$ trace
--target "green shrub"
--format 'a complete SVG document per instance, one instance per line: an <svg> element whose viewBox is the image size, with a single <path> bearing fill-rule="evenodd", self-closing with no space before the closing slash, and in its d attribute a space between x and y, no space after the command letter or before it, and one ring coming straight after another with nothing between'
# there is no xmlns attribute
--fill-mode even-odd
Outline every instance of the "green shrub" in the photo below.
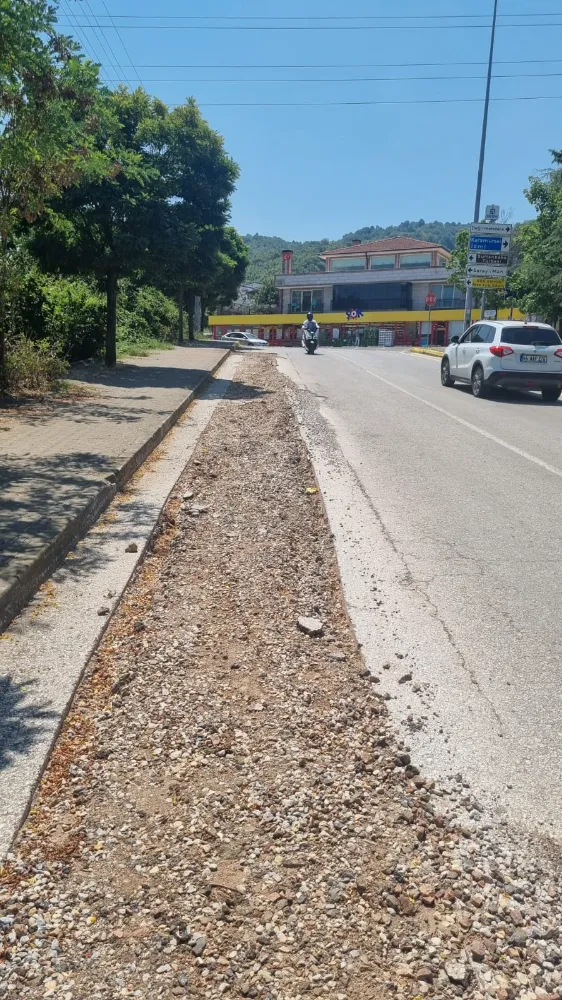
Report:
<svg viewBox="0 0 562 1000"><path fill-rule="evenodd" d="M103 344L105 333L105 307L103 297L85 280L49 276L41 272L37 264L23 246L12 249L4 269L7 322L6 331L7 338L15 342L19 338L23 337L35 342L46 340L57 348L57 352L72 361L88 358L98 354Z"/></svg>
<svg viewBox="0 0 562 1000"><path fill-rule="evenodd" d="M72 362L93 357L100 353L104 343L106 316L104 298L82 280L58 279L44 285L43 290L44 299L42 309L46 339L66 358Z"/></svg>
<svg viewBox="0 0 562 1000"><path fill-rule="evenodd" d="M60 356L55 347L46 340L36 342L24 337L19 337L6 344L5 366L1 376L2 380L2 389L12 394L19 393L23 391L39 391L51 388L68 371L68 363Z"/></svg>
<svg viewBox="0 0 562 1000"><path fill-rule="evenodd" d="M123 282L119 301L118 324L118 340L129 342L171 341L178 330L178 310L176 304L159 290L151 286L136 288L130 283Z"/></svg>

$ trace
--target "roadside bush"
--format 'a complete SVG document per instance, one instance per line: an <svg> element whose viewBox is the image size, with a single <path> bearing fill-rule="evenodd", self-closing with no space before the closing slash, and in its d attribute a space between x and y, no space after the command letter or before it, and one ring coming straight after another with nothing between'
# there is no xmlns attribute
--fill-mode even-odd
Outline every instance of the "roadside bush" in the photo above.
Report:
<svg viewBox="0 0 562 1000"><path fill-rule="evenodd" d="M49 276L41 272L38 266L24 246L16 246L11 250L4 263L6 326L6 339L16 342L21 336L34 342L48 340L56 349L56 353L72 361L80 360L97 355L102 350L105 334L105 314L103 297L85 280Z"/></svg>
<svg viewBox="0 0 562 1000"><path fill-rule="evenodd" d="M7 343L6 350L5 364L2 374L2 390L12 394L20 393L24 391L43 391L50 388L65 375L68 369L68 363L61 357L56 348L46 340L35 342L25 337L19 337Z"/></svg>
<svg viewBox="0 0 562 1000"><path fill-rule="evenodd" d="M14 339L24 334L33 340L44 338L45 332L42 312L44 276L31 256L24 247L18 245L11 247L2 260L2 271L0 279L3 283L5 318L5 334L7 339Z"/></svg>
<svg viewBox="0 0 562 1000"><path fill-rule="evenodd" d="M178 310L176 304L159 290L151 286L147 286L137 289L129 283L123 283L118 319L118 339L122 341L137 342L156 340L171 341L178 332Z"/></svg>
<svg viewBox="0 0 562 1000"><path fill-rule="evenodd" d="M105 304L102 296L94 291L87 283L81 280L58 279L46 284L43 289L44 300L42 309L46 339L56 348L58 353L73 362L94 357L102 351L105 335Z"/></svg>

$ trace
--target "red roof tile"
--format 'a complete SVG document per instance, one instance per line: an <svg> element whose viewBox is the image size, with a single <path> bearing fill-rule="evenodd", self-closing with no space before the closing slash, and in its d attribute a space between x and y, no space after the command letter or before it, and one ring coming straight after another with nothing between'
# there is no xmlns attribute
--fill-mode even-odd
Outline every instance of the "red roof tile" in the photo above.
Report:
<svg viewBox="0 0 562 1000"><path fill-rule="evenodd" d="M320 255L323 258L342 255L347 255L382 252L395 252L415 250L440 249L445 249L438 244L431 242L404 237L395 237L372 242L352 245L326 251Z"/></svg>

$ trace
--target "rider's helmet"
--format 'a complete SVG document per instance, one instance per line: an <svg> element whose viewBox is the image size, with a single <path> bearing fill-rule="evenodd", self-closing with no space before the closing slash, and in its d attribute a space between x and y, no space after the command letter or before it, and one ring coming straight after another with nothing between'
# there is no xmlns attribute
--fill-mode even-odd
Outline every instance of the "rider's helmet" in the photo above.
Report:
<svg viewBox="0 0 562 1000"><path fill-rule="evenodd" d="M313 313L312 312L308 312L307 315L307 319L310 321L312 321L314 317Z"/></svg>

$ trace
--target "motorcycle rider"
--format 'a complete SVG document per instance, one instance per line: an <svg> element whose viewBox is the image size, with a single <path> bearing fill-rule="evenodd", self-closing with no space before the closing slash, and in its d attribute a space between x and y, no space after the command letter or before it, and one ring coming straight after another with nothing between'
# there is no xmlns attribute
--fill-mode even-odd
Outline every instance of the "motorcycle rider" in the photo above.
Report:
<svg viewBox="0 0 562 1000"><path fill-rule="evenodd" d="M307 317L302 326L303 335L302 336L302 346L306 348L306 341L308 338L307 334L310 335L316 339L318 339L319 329L319 325L316 321L312 312L308 312Z"/></svg>

